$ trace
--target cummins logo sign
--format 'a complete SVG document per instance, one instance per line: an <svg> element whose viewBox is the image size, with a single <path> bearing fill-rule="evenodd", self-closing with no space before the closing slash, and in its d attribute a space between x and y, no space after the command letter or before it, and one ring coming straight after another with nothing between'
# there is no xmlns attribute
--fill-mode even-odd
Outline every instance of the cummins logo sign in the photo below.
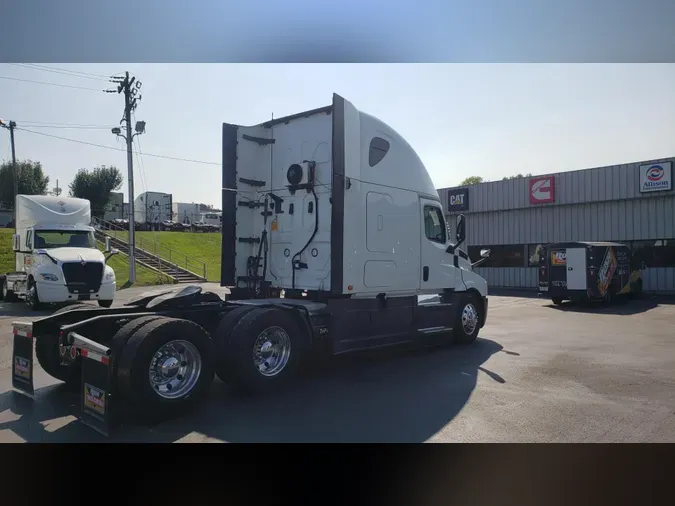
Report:
<svg viewBox="0 0 675 506"><path fill-rule="evenodd" d="M550 203L555 201L555 176L544 176L546 177L531 178L529 182L530 203L535 204Z"/></svg>
<svg viewBox="0 0 675 506"><path fill-rule="evenodd" d="M663 162L665 163L649 164L643 164L639 168L640 193L672 190L672 162Z"/></svg>

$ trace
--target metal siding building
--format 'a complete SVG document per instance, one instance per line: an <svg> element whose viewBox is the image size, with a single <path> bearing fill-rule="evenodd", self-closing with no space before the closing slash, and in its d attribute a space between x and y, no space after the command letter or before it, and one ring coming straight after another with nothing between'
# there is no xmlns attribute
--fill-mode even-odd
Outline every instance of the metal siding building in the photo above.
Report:
<svg viewBox="0 0 675 506"><path fill-rule="evenodd" d="M530 263L529 259L536 245L564 241L612 241L628 243L635 248L647 247L652 249L651 243L634 243L634 241L667 241L668 247L658 251L659 260L643 272L644 289L650 291L675 292L675 214L675 192L672 187L673 158L656 160L485 183L468 187L468 204L462 212L449 210L448 215L451 231L455 216L461 212L466 216L467 240L466 246L473 261L479 258L478 248L508 245L511 252L522 251L522 262L517 255L508 261L509 266L480 267L475 270L494 287L538 288L538 268ZM670 190L640 193L640 166L669 163ZM532 203L530 197L533 180L553 178L554 201L549 203ZM456 194L461 187L438 190L444 206L450 210L449 194Z"/></svg>

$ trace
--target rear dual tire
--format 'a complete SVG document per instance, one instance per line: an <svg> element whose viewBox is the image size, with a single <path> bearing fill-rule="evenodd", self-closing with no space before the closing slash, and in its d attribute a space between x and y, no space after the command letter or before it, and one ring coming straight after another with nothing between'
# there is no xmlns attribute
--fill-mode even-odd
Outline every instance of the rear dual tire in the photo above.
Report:
<svg viewBox="0 0 675 506"><path fill-rule="evenodd" d="M296 374L309 349L309 337L307 332L291 313L278 308L268 307L240 307L224 316L215 336L218 363L217 374L221 380L247 393L263 394L276 391L284 387Z"/></svg>
<svg viewBox="0 0 675 506"><path fill-rule="evenodd" d="M190 321L151 315L137 318L128 322L117 331L108 345L111 349L111 376L115 379L113 391L129 403L138 418L152 422L180 414L191 408L206 395L214 377L213 356L213 347L208 333L200 326ZM51 376L64 382L71 389L79 388L82 373L81 358L69 366L61 365L61 358L59 353L58 336L41 336L36 339L36 358L43 369ZM53 314L59 314L78 309L96 309L92 304L77 304L62 308ZM177 345L190 351L185 365L181 365L181 349L175 349ZM182 373L190 376L186 382L176 377ZM174 395L166 393L174 388ZM158 356L162 349L165 353ZM174 346L174 353L169 351Z"/></svg>
<svg viewBox="0 0 675 506"><path fill-rule="evenodd" d="M207 394L214 377L213 346L209 334L200 326L188 320L152 316L139 319L135 326L129 324L129 329L122 328L112 340L117 356L113 360L118 392L133 407L135 415L146 421L154 422L178 415L192 408Z"/></svg>
<svg viewBox="0 0 675 506"><path fill-rule="evenodd" d="M81 363L79 360L70 365L61 365L61 357L59 351L58 334L54 335L43 335L35 339L35 352L37 361L44 371L51 376L65 383L68 388L77 388L80 382L81 376ZM96 309L92 305L81 303L63 307L54 312L53 315L57 315L75 310L87 310Z"/></svg>

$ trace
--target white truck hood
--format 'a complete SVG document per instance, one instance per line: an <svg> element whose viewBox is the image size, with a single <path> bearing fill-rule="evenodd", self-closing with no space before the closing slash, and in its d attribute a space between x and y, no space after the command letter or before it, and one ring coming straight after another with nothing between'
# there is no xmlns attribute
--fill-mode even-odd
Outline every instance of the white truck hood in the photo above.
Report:
<svg viewBox="0 0 675 506"><path fill-rule="evenodd" d="M74 248L65 247L61 248L58 248L42 250L37 250L36 253L39 253L43 251L56 260L61 263L68 262L98 262L103 263L105 262L105 258L102 252L97 249L91 248Z"/></svg>

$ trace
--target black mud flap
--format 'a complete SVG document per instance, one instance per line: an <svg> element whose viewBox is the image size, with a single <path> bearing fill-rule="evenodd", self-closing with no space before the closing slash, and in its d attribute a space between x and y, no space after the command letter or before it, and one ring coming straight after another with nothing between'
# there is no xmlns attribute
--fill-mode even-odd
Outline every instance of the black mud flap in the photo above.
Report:
<svg viewBox="0 0 675 506"><path fill-rule="evenodd" d="M15 391L34 399L33 362L33 346L32 323L24 322L12 322L13 332L12 373L12 386Z"/></svg>
<svg viewBox="0 0 675 506"><path fill-rule="evenodd" d="M100 344L90 340L72 331L68 336L68 343L80 350L82 365L81 394L81 406L82 410L81 422L107 437L114 427L114 416L112 388L110 349Z"/></svg>

